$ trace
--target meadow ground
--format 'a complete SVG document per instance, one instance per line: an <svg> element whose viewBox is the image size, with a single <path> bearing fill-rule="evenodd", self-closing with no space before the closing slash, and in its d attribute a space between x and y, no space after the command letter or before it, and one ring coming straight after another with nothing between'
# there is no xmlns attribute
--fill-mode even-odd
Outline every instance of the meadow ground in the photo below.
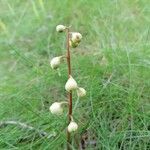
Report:
<svg viewBox="0 0 150 150"><path fill-rule="evenodd" d="M55 26L58 24L72 25L72 30L81 32L83 36L83 40L78 48L72 50L72 60L73 76L87 91L87 96L78 102L76 94L73 94L74 104L77 102L77 107L73 114L76 121L79 125L79 129L77 133L73 134L73 149L78 149L76 141L83 143L79 145L89 150L150 150L150 66L150 0L80 0L74 1L62 0L0 0L0 122L0 150L14 149L25 150L29 149L56 150L63 150L66 146L66 135L65 131L67 123L67 107L63 116L57 117L50 114L49 107L54 101L66 100L66 93L64 87L67 77L67 70L66 63L62 64L60 69L61 77L49 67L49 59L53 57L65 53L65 35L56 33ZM22 128L18 125L1 125L2 121L18 121L29 125L37 129L36 131L26 128ZM49 138L40 136L38 130L48 132Z"/></svg>

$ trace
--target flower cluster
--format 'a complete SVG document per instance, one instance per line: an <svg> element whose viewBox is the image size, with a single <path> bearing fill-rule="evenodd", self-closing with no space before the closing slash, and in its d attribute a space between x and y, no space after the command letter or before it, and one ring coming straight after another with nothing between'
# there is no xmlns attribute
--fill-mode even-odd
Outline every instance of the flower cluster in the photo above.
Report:
<svg viewBox="0 0 150 150"><path fill-rule="evenodd" d="M69 73L69 77L65 85L65 90L69 93L73 91L74 89L76 92L78 97L80 98L86 96L86 90L83 88L78 86L78 85L75 79ZM69 46L73 48L77 47L81 41L82 37L82 35L78 32L69 32L69 38L67 42L69 42ZM54 102L50 107L49 109L51 113L57 115L61 115L63 112L63 104L68 104L68 102ZM58 69L65 58L68 58L64 55L62 56L58 56L51 59L50 64L50 65L52 69ZM77 130L78 129L78 125L77 124L73 119L72 114L71 115L71 120L67 128L68 132L72 132ZM66 31L69 27L67 27L63 25L59 25L55 27L57 32L62 32ZM69 108L69 105L68 106Z"/></svg>

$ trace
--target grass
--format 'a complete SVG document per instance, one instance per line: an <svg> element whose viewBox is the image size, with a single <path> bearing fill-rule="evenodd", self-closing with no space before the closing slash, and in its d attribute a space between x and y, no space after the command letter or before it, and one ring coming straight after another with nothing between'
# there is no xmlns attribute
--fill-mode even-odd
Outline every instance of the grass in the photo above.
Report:
<svg viewBox="0 0 150 150"><path fill-rule="evenodd" d="M39 0L36 1L32 0L1 0L0 3L0 98L0 121L13 120L20 121L51 134L56 133L56 137L46 138L41 138L34 132L11 125L0 128L0 150L13 149L17 149L21 150L28 149L60 150L66 148L66 135L65 131L67 122L66 118L67 112L66 108L64 116L58 117L51 115L48 110L51 103L55 101L60 101L66 99L66 93L64 87L67 77L67 71L66 64L62 64L60 69L62 76L58 76L57 72L52 71L49 65L49 59L55 56L65 53L65 38L64 34L57 34L54 27L58 24L72 25L72 30L82 32L83 38L80 46L76 49L72 49L72 58L73 76L87 91L87 97L79 101L74 116L80 127L78 133L74 134L80 140L86 133L88 137L88 144L93 138L96 143L96 147L89 143L86 149L113 150L150 150L150 107L149 96L150 82L149 78L150 72L150 50L150 30L149 22L150 15L149 10L150 4L150 0L119 0L110 1L106 0L88 1L84 0L72 1L62 0L64 1L54 0L49 1ZM74 103L76 103L77 98L74 93ZM73 149L77 149L76 145L74 140Z"/></svg>

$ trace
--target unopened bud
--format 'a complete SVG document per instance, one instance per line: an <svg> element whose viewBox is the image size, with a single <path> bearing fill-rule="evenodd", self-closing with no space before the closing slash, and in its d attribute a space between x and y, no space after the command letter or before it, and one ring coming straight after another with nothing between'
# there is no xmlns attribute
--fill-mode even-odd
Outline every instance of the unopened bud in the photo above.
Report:
<svg viewBox="0 0 150 150"><path fill-rule="evenodd" d="M78 128L78 126L76 122L73 121L72 120L68 126L68 132L72 132L77 130Z"/></svg>
<svg viewBox="0 0 150 150"><path fill-rule="evenodd" d="M52 58L52 60L50 62L51 68L53 69L57 69L59 66L61 62L62 56L57 57Z"/></svg>
<svg viewBox="0 0 150 150"><path fill-rule="evenodd" d="M84 88L78 87L77 89L77 93L78 97L82 97L86 96L86 90Z"/></svg>
<svg viewBox="0 0 150 150"><path fill-rule="evenodd" d="M66 28L66 26L62 25L57 25L56 27L56 31L59 32L63 32Z"/></svg>
<svg viewBox="0 0 150 150"><path fill-rule="evenodd" d="M61 105L62 104L58 102L54 102L50 107L49 109L52 114L61 115L63 113L63 109Z"/></svg>
<svg viewBox="0 0 150 150"><path fill-rule="evenodd" d="M82 36L79 32L73 32L72 35L71 39L73 43L77 43L78 42L79 44L80 40L81 42Z"/></svg>
<svg viewBox="0 0 150 150"><path fill-rule="evenodd" d="M65 85L65 87L66 91L70 92L72 90L77 89L77 82L74 80L72 76L71 75Z"/></svg>

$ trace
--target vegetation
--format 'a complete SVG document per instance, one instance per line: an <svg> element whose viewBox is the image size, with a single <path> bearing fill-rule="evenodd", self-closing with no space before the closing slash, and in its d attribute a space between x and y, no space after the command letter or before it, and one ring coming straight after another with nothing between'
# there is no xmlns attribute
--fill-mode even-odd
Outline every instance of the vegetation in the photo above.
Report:
<svg viewBox="0 0 150 150"><path fill-rule="evenodd" d="M111 1L107 0L98 0L92 1L81 0L75 1L61 0L35 0L0 0L0 7L0 102L0 149L17 149L22 150L27 149L62 150L66 148L66 126L68 122L67 118L67 107L65 110L65 115L58 117L52 115L49 111L49 106L55 101L66 100L66 92L64 86L68 78L66 74L67 68L65 63L62 64L60 70L61 76L58 76L58 72L54 72L50 67L49 60L55 56L61 56L66 50L61 48L65 46L65 38L63 34L59 34L54 30L57 24L72 25L73 31L79 31L83 36L80 46L72 50L72 61L73 77L77 80L80 85L84 85L87 92L86 97L79 101L75 93L73 96L73 115L79 127L78 132L73 135L73 149L79 149L77 145L88 150L92 149L109 150L146 150L150 149L150 114L149 109L150 105L149 98L150 81L149 77L150 73L150 62L150 46L149 21L150 15L149 10L150 4L150 0L115 0ZM23 124L15 124L5 121L15 121Z"/></svg>

